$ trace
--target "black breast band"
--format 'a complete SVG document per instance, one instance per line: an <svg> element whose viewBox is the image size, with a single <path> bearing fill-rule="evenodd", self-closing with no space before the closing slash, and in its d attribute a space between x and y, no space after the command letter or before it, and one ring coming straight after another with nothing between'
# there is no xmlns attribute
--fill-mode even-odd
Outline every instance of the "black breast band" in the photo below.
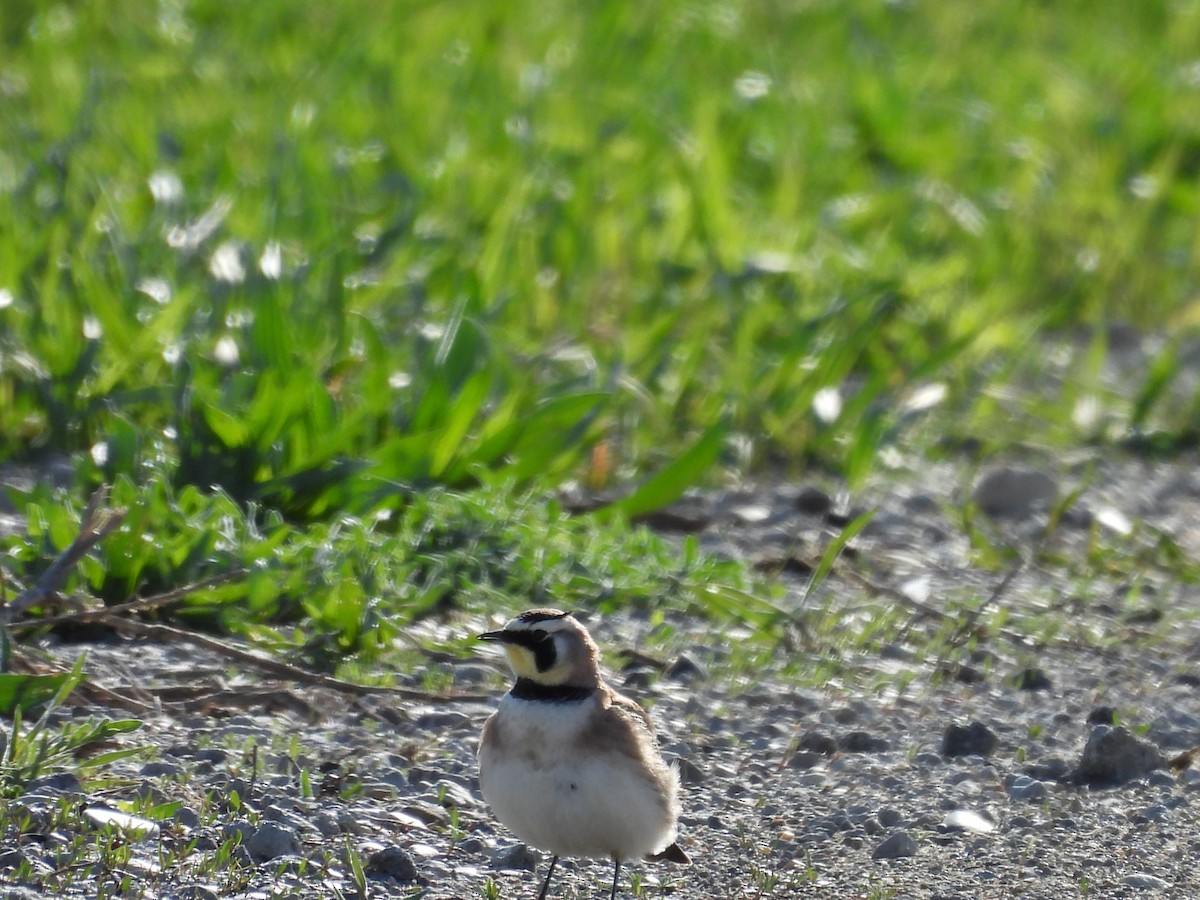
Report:
<svg viewBox="0 0 1200 900"><path fill-rule="evenodd" d="M519 678L509 692L515 699L549 702L578 702L586 699L594 693L597 688L567 685L546 685L527 678Z"/></svg>

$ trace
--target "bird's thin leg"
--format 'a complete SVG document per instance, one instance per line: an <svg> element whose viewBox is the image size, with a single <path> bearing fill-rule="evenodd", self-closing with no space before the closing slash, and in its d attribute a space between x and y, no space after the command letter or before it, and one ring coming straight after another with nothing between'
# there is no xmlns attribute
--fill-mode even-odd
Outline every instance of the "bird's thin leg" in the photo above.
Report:
<svg viewBox="0 0 1200 900"><path fill-rule="evenodd" d="M546 900L551 881L552 875L559 857L555 854L552 858L547 874L538 896L538 900Z"/></svg>
<svg viewBox="0 0 1200 900"><path fill-rule="evenodd" d="M614 857L614 870L612 890L610 896L610 900L615 900L621 864L619 858Z"/></svg>

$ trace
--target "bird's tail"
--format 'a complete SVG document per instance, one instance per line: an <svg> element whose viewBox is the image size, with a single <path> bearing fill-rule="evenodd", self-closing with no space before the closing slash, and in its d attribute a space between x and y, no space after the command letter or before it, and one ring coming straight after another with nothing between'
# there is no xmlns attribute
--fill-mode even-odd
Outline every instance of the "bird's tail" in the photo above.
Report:
<svg viewBox="0 0 1200 900"><path fill-rule="evenodd" d="M664 861L686 865L690 865L691 859L683 849L677 843L673 843L661 851L646 856L644 860L653 862Z"/></svg>

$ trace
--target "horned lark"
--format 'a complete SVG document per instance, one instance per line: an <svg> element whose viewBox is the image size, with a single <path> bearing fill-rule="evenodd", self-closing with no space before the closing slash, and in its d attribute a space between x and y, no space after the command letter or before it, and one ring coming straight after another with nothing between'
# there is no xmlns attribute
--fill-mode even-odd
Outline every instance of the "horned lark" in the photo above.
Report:
<svg viewBox="0 0 1200 900"><path fill-rule="evenodd" d="M611 689L600 676L598 648L582 624L569 613L553 609L536 609L522 613L500 630L479 635L481 640L501 643L517 680L484 727L478 755L481 791L499 820L526 843L552 853L552 861L537 898L545 900L559 856L613 859L614 869L611 898L615 898L622 861L640 858L688 863L688 856L675 842L680 777L661 757L650 717L641 706Z"/></svg>

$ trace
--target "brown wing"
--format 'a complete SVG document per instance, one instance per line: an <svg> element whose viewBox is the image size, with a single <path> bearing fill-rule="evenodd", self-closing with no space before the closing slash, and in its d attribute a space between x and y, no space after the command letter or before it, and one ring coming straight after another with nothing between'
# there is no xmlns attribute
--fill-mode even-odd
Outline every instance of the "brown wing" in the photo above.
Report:
<svg viewBox="0 0 1200 900"><path fill-rule="evenodd" d="M620 695L605 686L602 690L597 709L577 739L580 746L599 751L617 753L634 759L651 761L659 759L655 731L648 713L636 702Z"/></svg>
<svg viewBox="0 0 1200 900"><path fill-rule="evenodd" d="M494 750L499 748L502 742L501 735L501 730L498 720L498 715L493 713L486 721L482 731L479 745L476 756L480 763L479 770L479 777L481 789L485 778L485 768L482 764L482 752L485 744L490 746Z"/></svg>

